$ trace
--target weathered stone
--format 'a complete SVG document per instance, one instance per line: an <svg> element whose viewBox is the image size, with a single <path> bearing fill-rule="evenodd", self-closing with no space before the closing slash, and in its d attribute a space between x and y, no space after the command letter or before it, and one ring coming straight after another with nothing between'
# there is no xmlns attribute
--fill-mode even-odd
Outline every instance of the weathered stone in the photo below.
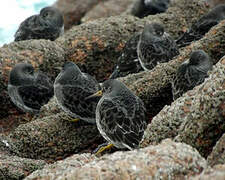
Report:
<svg viewBox="0 0 225 180"><path fill-rule="evenodd" d="M76 154L63 160L58 161L52 164L46 165L42 170L38 170L33 173L33 174L26 178L27 180L30 179L34 179L34 177L38 177L38 179L48 179L48 180L56 178L59 176L65 175L68 174L76 168L79 168L92 161L96 159L97 159L96 156L89 154Z"/></svg>
<svg viewBox="0 0 225 180"><path fill-rule="evenodd" d="M67 30L71 28L72 26L77 25L81 23L81 19L93 6L104 0L57 0L57 2L53 5L55 6L61 11L64 16L64 26L65 30Z"/></svg>
<svg viewBox="0 0 225 180"><path fill-rule="evenodd" d="M127 10L127 8L135 1L133 0L122 0L124 1L118 0L109 0L105 2L101 2L98 4L93 8L85 14L85 16L81 19L82 23L92 20L98 19L98 18L114 16L119 15L123 12Z"/></svg>
<svg viewBox="0 0 225 180"><path fill-rule="evenodd" d="M152 16L149 16L143 19L136 18L132 16L127 15L119 16L115 16L107 18L103 18L85 23L72 28L66 33L55 41L66 49L66 59L74 62L84 71L94 75L97 79L101 81L107 78L111 73L114 65L125 43L133 34L142 30L145 24L151 22L155 21L160 22L165 26L166 31L175 37L181 32L182 32L183 28L188 26L199 17L204 13L209 10L209 8L204 1L197 1L195 0L191 2L186 0L176 0L171 6L166 13L164 13Z"/></svg>
<svg viewBox="0 0 225 180"><path fill-rule="evenodd" d="M212 148L218 139L222 134L225 130L225 123L224 116L221 115L220 106L224 101L225 97L225 80L224 76L225 72L225 56L213 67L213 71L210 73L210 77L202 84L189 91L179 98L169 106L165 106L158 115L153 118L152 122L148 126L145 132L144 139L141 145L145 146L149 144L153 144L158 143L163 139L170 137L171 138L178 136L175 138L179 141L184 142L198 149L201 153L205 157L211 152Z"/></svg>
<svg viewBox="0 0 225 180"><path fill-rule="evenodd" d="M67 121L71 118L64 113L58 113L55 115L49 116L37 119L25 124L23 124L18 127L8 136L11 140L18 156L23 157L35 159L41 159L51 161L55 161L66 157L72 154L86 150L91 147L93 148L92 150L98 146L92 143L99 139L102 139L97 129L96 125L90 124L85 123L82 121L76 123ZM15 151L12 148L11 151ZM95 145L95 147L91 146Z"/></svg>
<svg viewBox="0 0 225 180"><path fill-rule="evenodd" d="M86 164L80 163L77 167L77 157L83 158L83 155L75 156L73 163L73 158L70 158L71 162L68 168L62 167L68 162L62 163L57 163L51 167L33 173L25 179L27 180L42 179L54 180L53 179L84 179L113 179L117 180L122 179L181 179L187 176L195 175L200 174L202 170L206 167L206 160L200 156L198 152L194 149L186 144L180 143L175 143L170 140L164 140L160 145L145 147L147 148L131 151L124 151L116 152L110 155L104 155L98 159L94 159L88 160Z"/></svg>
<svg viewBox="0 0 225 180"><path fill-rule="evenodd" d="M191 178L189 179L193 180L214 180L212 179L219 180L224 180L225 178L225 166L224 164L222 165L217 165L212 168L210 168L210 167L204 170L201 174Z"/></svg>
<svg viewBox="0 0 225 180"><path fill-rule="evenodd" d="M225 134L223 134L223 136L218 140L216 144L213 148L212 152L211 153L208 157L207 160L209 165L213 166L217 164L225 164Z"/></svg>
<svg viewBox="0 0 225 180"><path fill-rule="evenodd" d="M4 180L17 179L23 179L34 171L38 169L42 169L46 163L43 161L17 157L18 156L13 156L1 155L0 153L0 179Z"/></svg>

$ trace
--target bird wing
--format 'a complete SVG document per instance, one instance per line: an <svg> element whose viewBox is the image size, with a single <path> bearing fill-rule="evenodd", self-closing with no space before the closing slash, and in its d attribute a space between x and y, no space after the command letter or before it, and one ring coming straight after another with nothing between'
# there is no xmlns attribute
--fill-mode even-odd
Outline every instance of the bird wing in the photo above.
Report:
<svg viewBox="0 0 225 180"><path fill-rule="evenodd" d="M109 99L104 99L99 107L100 124L102 129L109 138L110 139L114 142L118 142L120 144L124 144L127 148L132 149L138 146L140 141L141 141L143 134L147 124L145 117L145 109L141 101L137 101L133 103L130 107L130 111L132 111L132 113L127 111L126 108L120 99L116 99L116 96L113 100Z"/></svg>
<svg viewBox="0 0 225 180"><path fill-rule="evenodd" d="M22 22L14 36L16 41L31 39L40 39L42 38L54 40L53 37L54 39L53 35L57 36L57 33L58 29L51 24L40 19L41 18L37 15L33 15Z"/></svg>
<svg viewBox="0 0 225 180"><path fill-rule="evenodd" d="M50 89L42 86L34 85L29 85L27 86L22 86L18 87L18 91L23 101L26 106L31 108L34 109L39 110L41 107L42 106L48 102L51 96L52 98L53 94L52 90L48 90Z"/></svg>
<svg viewBox="0 0 225 180"><path fill-rule="evenodd" d="M42 72L38 72L40 73L35 74L35 78L36 77L33 83L29 85L20 86L18 89L18 91L20 95L23 100L25 105L33 109L38 109L38 111L41 107L42 106L48 102L50 98L54 95L54 90L53 85L49 78L44 74Z"/></svg>
<svg viewBox="0 0 225 180"><path fill-rule="evenodd" d="M62 87L61 92L56 92L57 98L60 103L75 116L78 116L84 118L94 118L95 116L95 111L98 101L100 98L100 97L85 99L87 97L93 94L95 92L89 92L84 88L76 86L71 85L67 85Z"/></svg>
<svg viewBox="0 0 225 180"><path fill-rule="evenodd" d="M186 64L182 64L184 65L181 65L173 81L172 86L174 100L181 96L181 95L189 90L193 89L196 86L202 83L207 76L208 78L207 72L205 71L203 71L197 67L193 66L189 66Z"/></svg>

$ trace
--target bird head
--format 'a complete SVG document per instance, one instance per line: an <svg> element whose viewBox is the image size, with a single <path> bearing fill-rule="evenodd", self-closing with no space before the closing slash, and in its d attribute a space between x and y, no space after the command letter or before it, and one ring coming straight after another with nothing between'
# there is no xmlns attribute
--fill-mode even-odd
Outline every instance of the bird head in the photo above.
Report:
<svg viewBox="0 0 225 180"><path fill-rule="evenodd" d="M145 40L153 42L156 41L160 40L161 38L164 34L164 27L160 24L156 23L152 23L150 24L146 24L142 33L141 38Z"/></svg>
<svg viewBox="0 0 225 180"><path fill-rule="evenodd" d="M59 27L63 27L64 22L63 17L60 11L57 9L53 7L50 6L48 7L43 8L40 12L40 16L43 17L41 18L47 22L52 23L52 24L57 26Z"/></svg>
<svg viewBox="0 0 225 180"><path fill-rule="evenodd" d="M12 85L16 85L27 84L25 83L29 84L33 82L34 77L35 73L34 69L32 65L27 63L20 63L16 64L14 68L11 71L9 77L9 83L11 83Z"/></svg>

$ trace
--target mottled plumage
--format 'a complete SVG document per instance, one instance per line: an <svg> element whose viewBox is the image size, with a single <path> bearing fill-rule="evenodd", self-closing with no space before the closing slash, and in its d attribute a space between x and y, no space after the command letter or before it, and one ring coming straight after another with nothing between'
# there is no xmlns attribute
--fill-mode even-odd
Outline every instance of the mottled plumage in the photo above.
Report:
<svg viewBox="0 0 225 180"><path fill-rule="evenodd" d="M139 61L144 70L150 70L154 68L158 63L168 62L170 60L175 56L179 54L179 52L175 42L174 41L165 31L164 33L164 27L160 24L156 23L153 23L145 25L144 29L140 37L137 48L137 52Z"/></svg>
<svg viewBox="0 0 225 180"><path fill-rule="evenodd" d="M8 87L8 93L12 101L15 105L21 109L26 112L33 113L38 113L41 107L46 104L49 100L54 94L53 84L47 76L41 72L34 72L34 69L31 64L21 63L20 64L16 64L14 68L11 70L9 78Z"/></svg>
<svg viewBox="0 0 225 180"><path fill-rule="evenodd" d="M95 123L95 112L97 104L100 98L98 97L97 97L93 99L89 99L85 100L86 97L90 95L99 90L100 90L100 87L97 81L91 76L85 73L82 73L77 65L71 62L66 62L63 66L62 70L55 80L54 87L55 96L56 96L58 104L62 107L62 109L74 118L77 118L85 121L91 123Z"/></svg>
<svg viewBox="0 0 225 180"><path fill-rule="evenodd" d="M210 58L205 52L201 50L197 50L197 51L192 52L190 56L190 59L181 64L172 82L172 88L173 98L174 100L178 98L184 93L192 89L196 86L204 82L205 78L208 77L208 71L212 69L212 62Z"/></svg>
<svg viewBox="0 0 225 180"><path fill-rule="evenodd" d="M63 17L59 10L53 7L44 7L40 12L40 14L31 16L22 22L19 27L14 36L15 37L15 41L19 41L33 39L48 39L53 41L54 40L60 36L64 32L64 28Z"/></svg>
<svg viewBox="0 0 225 180"><path fill-rule="evenodd" d="M176 42L179 47L183 47L189 45L192 41L196 41L202 38L212 27L216 25L221 21L225 19L225 5L223 4L224 5L219 5L214 8L206 14L204 15L199 19L183 34Z"/></svg>
<svg viewBox="0 0 225 180"><path fill-rule="evenodd" d="M110 79L102 83L101 88L102 86L102 97L98 103L96 111L96 120L97 126L101 134L107 141L113 145L118 148L125 148L132 149L137 148L141 140L147 125L146 110L142 100L138 97L121 82L114 79Z"/></svg>
<svg viewBox="0 0 225 180"><path fill-rule="evenodd" d="M121 55L118 59L117 65L112 74L110 77L110 79L114 79L119 77L123 77L129 74L133 73L137 73L143 70L138 60L137 51L137 45L140 37L140 33L136 33L138 34L133 35L126 43Z"/></svg>
<svg viewBox="0 0 225 180"><path fill-rule="evenodd" d="M140 18L142 18L149 15L154 15L156 14L165 12L168 8L170 1L171 0L137 0L137 1L134 5L131 11L131 14Z"/></svg>

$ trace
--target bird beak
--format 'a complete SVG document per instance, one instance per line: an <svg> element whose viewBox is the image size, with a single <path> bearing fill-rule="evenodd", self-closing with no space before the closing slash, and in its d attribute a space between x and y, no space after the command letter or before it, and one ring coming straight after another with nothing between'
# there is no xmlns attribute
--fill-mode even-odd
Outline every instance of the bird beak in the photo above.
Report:
<svg viewBox="0 0 225 180"><path fill-rule="evenodd" d="M63 67L54 67L55 70L60 70L61 72L62 68Z"/></svg>
<svg viewBox="0 0 225 180"><path fill-rule="evenodd" d="M103 93L101 89L100 91L98 91L95 93L85 98L85 100L95 97L98 97L103 95Z"/></svg>

